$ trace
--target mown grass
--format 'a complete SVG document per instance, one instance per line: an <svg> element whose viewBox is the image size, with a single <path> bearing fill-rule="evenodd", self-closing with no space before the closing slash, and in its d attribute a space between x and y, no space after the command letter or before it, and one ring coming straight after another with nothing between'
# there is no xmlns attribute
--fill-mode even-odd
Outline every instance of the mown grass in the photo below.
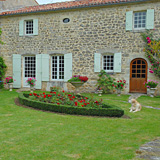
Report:
<svg viewBox="0 0 160 160"><path fill-rule="evenodd" d="M122 160L135 159L135 151L143 144L159 136L160 136L160 111L158 110L143 108L141 112L133 113L129 112L130 105L128 102L128 95L123 95L119 97L115 95L104 95L101 97L94 95L96 99L102 98L104 103L113 103L125 110L125 114L130 117L130 119L118 118L107 118L68 115L59 114L34 110L27 108L25 108L15 105L14 100L18 95L16 91L10 92L4 90L0 92L0 142L0 160L23 160L21 159L29 160L80 160ZM144 97L142 101L147 103L149 97ZM156 100L160 102L160 98ZM152 98L154 104L154 98Z"/></svg>

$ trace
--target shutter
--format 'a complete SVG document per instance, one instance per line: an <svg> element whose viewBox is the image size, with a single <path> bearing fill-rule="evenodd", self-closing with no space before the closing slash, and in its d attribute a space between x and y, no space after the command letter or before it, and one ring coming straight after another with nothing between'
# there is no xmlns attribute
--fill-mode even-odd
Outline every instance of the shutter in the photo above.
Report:
<svg viewBox="0 0 160 160"><path fill-rule="evenodd" d="M94 72L100 72L101 70L101 54L99 53L94 53Z"/></svg>
<svg viewBox="0 0 160 160"><path fill-rule="evenodd" d="M49 81L49 55L47 54L42 54L42 81Z"/></svg>
<svg viewBox="0 0 160 160"><path fill-rule="evenodd" d="M15 81L13 83L13 88L21 88L21 55L15 54L13 54L13 78Z"/></svg>
<svg viewBox="0 0 160 160"><path fill-rule="evenodd" d="M38 35L38 19L34 19L33 22L33 35Z"/></svg>
<svg viewBox="0 0 160 160"><path fill-rule="evenodd" d="M126 12L126 30L132 30L133 26L133 11L128 11L130 12Z"/></svg>
<svg viewBox="0 0 160 160"><path fill-rule="evenodd" d="M121 72L121 53L115 53L114 56L114 72Z"/></svg>
<svg viewBox="0 0 160 160"><path fill-rule="evenodd" d="M36 55L36 81L37 79L35 87L37 89L41 89L42 83L41 76L42 78L42 66L41 68L42 60L41 56L42 58L41 54L37 54L39 55Z"/></svg>
<svg viewBox="0 0 160 160"><path fill-rule="evenodd" d="M146 19L147 17L146 22L146 29L154 29L154 9L148 9L147 12L147 16Z"/></svg>
<svg viewBox="0 0 160 160"><path fill-rule="evenodd" d="M24 21L22 20L20 21L19 22L19 36L23 36L24 34Z"/></svg>
<svg viewBox="0 0 160 160"><path fill-rule="evenodd" d="M64 80L67 81L72 77L72 53L67 53L69 54L65 54L64 57Z"/></svg>

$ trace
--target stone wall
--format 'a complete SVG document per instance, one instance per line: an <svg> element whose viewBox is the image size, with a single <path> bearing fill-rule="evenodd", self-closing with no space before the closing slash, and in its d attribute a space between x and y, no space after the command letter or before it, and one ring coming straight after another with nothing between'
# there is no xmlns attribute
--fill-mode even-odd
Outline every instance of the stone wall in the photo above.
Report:
<svg viewBox="0 0 160 160"><path fill-rule="evenodd" d="M116 73L112 76L118 79L126 79L127 83L127 87L124 92L129 93L130 62L135 58L144 58L148 63L148 68L150 65L149 61L145 57L143 50L144 46L144 42L142 40L139 32L130 31L126 31L125 27L126 17L126 11L142 11L148 9L155 9L155 27L154 34L156 38L159 38L160 32L159 33L160 25L160 7L160 2L155 3L149 3L129 5L115 5L107 7L99 8L70 10L62 12L42 13L30 15L5 16L4 18L0 17L2 32L3 30L2 39L6 44L0 47L0 53L4 58L8 67L7 75L12 75L12 54L19 54L23 55L30 54L41 54L64 53L72 53L73 57L73 75L80 75L89 76L89 81L83 86L85 87L80 89L83 91L94 91L98 73L94 73L94 53L107 53L111 50L116 50L122 53L122 73ZM19 36L19 21L28 18L35 18L39 20L39 32L38 36ZM154 79L159 80L153 75L148 72L148 79ZM70 18L70 22L66 24L62 22L64 18ZM45 87L44 86L50 85L45 82L43 86L43 90ZM68 88L70 91L70 85L68 84Z"/></svg>

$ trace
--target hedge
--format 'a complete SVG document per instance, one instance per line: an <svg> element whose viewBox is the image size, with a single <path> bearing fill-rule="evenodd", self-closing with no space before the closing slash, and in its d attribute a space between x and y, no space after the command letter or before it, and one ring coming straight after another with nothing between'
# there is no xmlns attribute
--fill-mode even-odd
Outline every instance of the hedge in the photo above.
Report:
<svg viewBox="0 0 160 160"><path fill-rule="evenodd" d="M77 107L66 105L59 105L50 103L42 102L34 100L29 99L29 94L19 93L18 99L19 99L20 104L28 106L34 108L42 110L55 112L62 113L77 115L81 115L96 116L101 116L116 117L120 117L124 115L124 110L123 110L116 106L107 104L104 104L102 108L93 108Z"/></svg>

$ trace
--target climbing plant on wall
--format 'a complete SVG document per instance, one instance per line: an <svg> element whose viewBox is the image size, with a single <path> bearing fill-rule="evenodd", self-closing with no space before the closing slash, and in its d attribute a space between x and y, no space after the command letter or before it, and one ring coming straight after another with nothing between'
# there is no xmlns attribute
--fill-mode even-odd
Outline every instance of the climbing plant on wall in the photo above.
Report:
<svg viewBox="0 0 160 160"><path fill-rule="evenodd" d="M147 31L141 34L142 38L145 43L145 49L144 47L145 54L146 58L147 57L151 64L151 68L149 68L149 72L154 74L160 78L160 39L157 40L153 39L153 36L152 31L151 33L148 29Z"/></svg>
<svg viewBox="0 0 160 160"><path fill-rule="evenodd" d="M4 42L2 42L1 37L2 31L0 27L0 44L4 44Z"/></svg>

